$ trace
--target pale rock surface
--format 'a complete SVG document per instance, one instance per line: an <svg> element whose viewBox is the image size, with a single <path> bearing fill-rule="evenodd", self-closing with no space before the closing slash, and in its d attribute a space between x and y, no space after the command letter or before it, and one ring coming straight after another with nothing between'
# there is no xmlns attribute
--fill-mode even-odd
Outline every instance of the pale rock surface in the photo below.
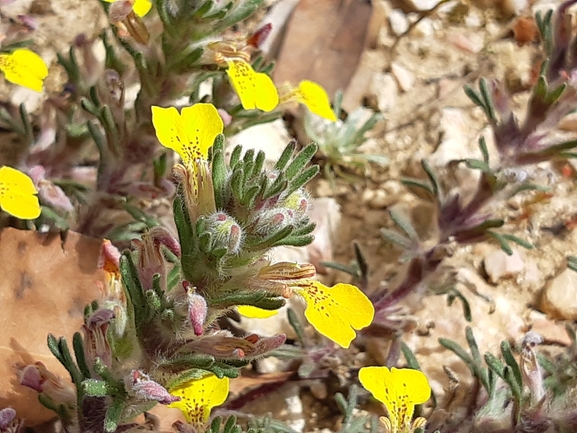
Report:
<svg viewBox="0 0 577 433"><path fill-rule="evenodd" d="M282 152L292 139L290 136L282 119L275 120L277 121L256 125L244 130L228 139L227 144L227 151L232 151L236 145L243 145L243 154L249 149L254 149L256 153L261 150L265 152L266 156L266 161L271 165L276 163Z"/></svg>
<svg viewBox="0 0 577 433"><path fill-rule="evenodd" d="M439 123L439 129L443 134L442 140L435 152L427 158L431 166L435 169L441 170L451 161L469 158L481 158L481 154L476 141L474 138L476 134L474 130L472 121L466 116L461 108L446 107L441 110L441 117ZM474 192L477 186L477 181L479 177L479 171L467 168L464 164L460 164L455 171L455 176L459 186L459 193L463 196L468 196Z"/></svg>
<svg viewBox="0 0 577 433"><path fill-rule="evenodd" d="M508 255L500 248L488 252L485 256L483 261L485 270L489 276L489 280L493 283L497 283L499 280L521 274L525 267L523 259L517 249L513 249L513 255Z"/></svg>
<svg viewBox="0 0 577 433"><path fill-rule="evenodd" d="M554 319L563 320L577 320L577 273L567 268L558 275L548 282L541 296L540 305L541 310Z"/></svg>
<svg viewBox="0 0 577 433"><path fill-rule="evenodd" d="M527 319L532 330L542 336L545 344L554 344L567 347L571 345L571 340L566 330L565 326L550 319L544 314L535 310L531 310Z"/></svg>
<svg viewBox="0 0 577 433"><path fill-rule="evenodd" d="M415 83L415 77L413 73L403 66L396 62L392 62L391 67L391 72L397 81L400 88L404 93L412 89Z"/></svg>
<svg viewBox="0 0 577 433"><path fill-rule="evenodd" d="M381 189L374 190L372 189L365 189L362 194L362 199L363 203L367 204L370 208L375 209L383 209L391 205L396 201L396 197L390 195L385 191Z"/></svg>
<svg viewBox="0 0 577 433"><path fill-rule="evenodd" d="M399 92L397 84L393 76L387 73L378 73L374 75L370 85L369 93L375 95L379 110L384 113L392 109L396 104Z"/></svg>
<svg viewBox="0 0 577 433"><path fill-rule="evenodd" d="M526 331L526 325L522 315L525 308L521 303L513 303L500 288L491 287L473 269L462 267L456 270L455 281L459 283L457 287L470 303L473 322L468 322L464 319L461 301L456 300L451 307L447 305L446 296L428 296L424 302L421 309L415 313L420 327L428 323L429 333L425 335L416 333L408 335L405 341L414 352L437 397L438 401L442 400L449 382L442 366L447 366L457 374L462 385L466 390L473 381L470 371L462 360L438 343L438 338L447 338L456 342L467 351L469 350L465 337L465 327L471 326L481 353L489 352L498 355L501 341L511 339L517 341ZM489 296L493 302L487 303L470 291L474 290L485 296Z"/></svg>
<svg viewBox="0 0 577 433"><path fill-rule="evenodd" d="M405 0L404 2L408 4L409 6L414 8L420 11L425 11L429 10L433 8L439 4L441 0Z"/></svg>
<svg viewBox="0 0 577 433"><path fill-rule="evenodd" d="M398 36L404 33L408 30L409 26L409 22L405 14L399 9L393 9L390 13L388 17L391 29L394 34Z"/></svg>

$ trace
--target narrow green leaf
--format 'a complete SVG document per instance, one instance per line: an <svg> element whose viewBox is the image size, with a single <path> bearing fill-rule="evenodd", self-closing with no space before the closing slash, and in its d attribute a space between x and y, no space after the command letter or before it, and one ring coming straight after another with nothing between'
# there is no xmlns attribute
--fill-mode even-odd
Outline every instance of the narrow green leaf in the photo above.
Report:
<svg viewBox="0 0 577 433"><path fill-rule="evenodd" d="M482 357L473 334L472 328L468 325L465 330L466 332L466 339L471 351L471 353L475 362L480 363L482 362Z"/></svg>
<svg viewBox="0 0 577 433"><path fill-rule="evenodd" d="M400 181L404 184L410 187L415 187L423 189L430 193L430 194L435 195L435 193L433 187L429 184L416 179L404 178Z"/></svg>
<svg viewBox="0 0 577 433"><path fill-rule="evenodd" d="M438 340L441 345L446 348L453 352L467 364L473 374L474 374L474 369L471 367L475 364L473 359L471 357L459 344L452 340L443 338L439 338Z"/></svg>
<svg viewBox="0 0 577 433"><path fill-rule="evenodd" d="M492 121L496 120L495 111L490 90L486 79L481 78L479 84L480 94L484 102L485 109L488 119Z"/></svg>
<svg viewBox="0 0 577 433"><path fill-rule="evenodd" d="M286 180L290 181L299 174L310 161L316 153L318 149L318 147L315 143L311 143L301 150L293 160L288 166L285 171Z"/></svg>
<svg viewBox="0 0 577 433"><path fill-rule="evenodd" d="M234 168L240 161L240 159L242 151L242 146L238 145L233 149L233 150L230 157L229 164L230 168L234 169Z"/></svg>
<svg viewBox="0 0 577 433"><path fill-rule="evenodd" d="M408 238L402 235L395 231L385 228L381 228L380 232L383 238L388 241L397 246L405 250L410 250L413 246L413 242Z"/></svg>
<svg viewBox="0 0 577 433"><path fill-rule="evenodd" d="M88 365L86 361L82 336L79 332L75 332L73 336L73 348L75 356L76 362L82 375L83 379L87 379L91 377L91 374Z"/></svg>
<svg viewBox="0 0 577 433"><path fill-rule="evenodd" d="M291 141L285 148L282 153L274 167L274 170L279 171L283 171L287 165L296 149L296 141Z"/></svg>
<svg viewBox="0 0 577 433"><path fill-rule="evenodd" d="M121 418L122 412L123 414L125 404L122 398L117 398L112 400L106 412L104 423L104 431L107 433L112 433L116 431Z"/></svg>
<svg viewBox="0 0 577 433"><path fill-rule="evenodd" d="M489 154L485 138L486 137L482 136L479 139L479 147L481 152L483 156L483 160L488 167L490 159Z"/></svg>
<svg viewBox="0 0 577 433"><path fill-rule="evenodd" d="M306 347L306 340L304 328L301 322L299 317L292 308L287 308L287 316L289 323L295 332L298 340L302 347Z"/></svg>
<svg viewBox="0 0 577 433"><path fill-rule="evenodd" d="M502 250L508 255L512 255L513 251L509 245L506 238L502 235L496 232L487 229L486 233L494 238L498 241L500 245Z"/></svg>
<svg viewBox="0 0 577 433"><path fill-rule="evenodd" d="M472 317L471 308L469 303L465 296L458 290L456 288L452 288L447 294L447 302L448 306L452 305L455 299L459 299L461 301L463 308L463 315L467 322L472 322Z"/></svg>
<svg viewBox="0 0 577 433"><path fill-rule="evenodd" d="M500 377L504 380L504 369L505 367L501 361L491 353L487 352L484 356L485 361L489 368L493 371Z"/></svg>
<svg viewBox="0 0 577 433"><path fill-rule="evenodd" d="M409 368L417 370L421 370L421 368L412 350L403 342L401 342L401 349L406 361Z"/></svg>
<svg viewBox="0 0 577 433"><path fill-rule="evenodd" d="M512 371L518 384L522 384L522 378L520 368L512 352L511 346L510 346L509 342L505 340L500 345L501 352L505 361Z"/></svg>
<svg viewBox="0 0 577 433"><path fill-rule="evenodd" d="M527 249L534 249L534 247L531 243L516 236L508 234L503 234L502 236L506 239L515 243Z"/></svg>
<svg viewBox="0 0 577 433"><path fill-rule="evenodd" d="M48 334L47 339L47 343L48 347L51 352L59 361L66 369L68 369L67 364L66 366L64 358L62 355L60 349L59 343L55 336L52 334Z"/></svg>
<svg viewBox="0 0 577 433"><path fill-rule="evenodd" d="M439 197L441 192L440 185L436 175L428 163L424 158L421 162L423 169L431 182L433 191L434 194Z"/></svg>
<svg viewBox="0 0 577 433"><path fill-rule="evenodd" d="M505 382L509 385L514 396L519 403L521 400L522 392L521 383L517 381L515 374L512 368L506 365L503 370L504 378Z"/></svg>
<svg viewBox="0 0 577 433"><path fill-rule="evenodd" d="M309 182L318 174L320 169L318 165L314 165L306 169L296 177L289 181L288 187L285 194L289 195L296 191L300 188L304 187Z"/></svg>
<svg viewBox="0 0 577 433"><path fill-rule="evenodd" d="M486 111L485 107L480 95L469 85L465 85L464 87L464 91L465 93L474 104Z"/></svg>
<svg viewBox="0 0 577 433"><path fill-rule="evenodd" d="M410 240L414 241L418 241L418 235L416 231L409 220L399 213L392 209L390 209L389 213L394 223L407 235Z"/></svg>

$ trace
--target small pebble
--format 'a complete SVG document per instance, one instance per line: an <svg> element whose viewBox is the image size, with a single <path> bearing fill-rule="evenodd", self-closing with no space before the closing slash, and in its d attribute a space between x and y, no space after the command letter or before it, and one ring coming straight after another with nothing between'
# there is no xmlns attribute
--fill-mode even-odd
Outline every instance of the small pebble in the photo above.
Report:
<svg viewBox="0 0 577 433"><path fill-rule="evenodd" d="M520 274L524 269L524 262L517 249L513 249L513 254L509 256L505 252L500 249L495 250L491 251L484 257L484 267L492 283L496 283L502 279Z"/></svg>
<svg viewBox="0 0 577 433"><path fill-rule="evenodd" d="M393 75L397 81L401 90L405 92L413 88L415 82L415 78L414 74L400 64L396 62L392 62L391 67L391 71Z"/></svg>
<svg viewBox="0 0 577 433"><path fill-rule="evenodd" d="M409 22L406 16L400 9L395 9L390 12L389 17L389 22L393 33L398 36L404 34L408 30L409 26Z"/></svg>
<svg viewBox="0 0 577 433"><path fill-rule="evenodd" d="M558 275L548 282L541 296L540 305L541 310L554 319L561 320L577 320L577 273L567 268Z"/></svg>

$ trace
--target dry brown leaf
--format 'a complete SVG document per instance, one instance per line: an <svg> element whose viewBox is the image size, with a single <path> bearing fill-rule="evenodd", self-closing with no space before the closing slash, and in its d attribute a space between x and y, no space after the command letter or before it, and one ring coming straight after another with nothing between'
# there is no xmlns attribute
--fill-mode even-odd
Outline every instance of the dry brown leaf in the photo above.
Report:
<svg viewBox="0 0 577 433"><path fill-rule="evenodd" d="M0 407L12 406L20 418L25 418L27 425L37 425L54 417L54 413L39 405L37 392L19 385L17 374L18 367L40 361L50 370L66 379L70 376L48 349L46 342L48 333L66 337L70 346L74 332L78 331L83 321L83 312L85 305L102 296L96 282L104 280L104 276L98 265L102 241L69 232L64 243L58 234L40 234L36 232L6 228L0 232L0 330Z"/></svg>
<svg viewBox="0 0 577 433"><path fill-rule="evenodd" d="M300 80L307 79L320 83L332 97L336 90L346 88L357 67L362 52L365 46L372 10L370 3L363 0L301 0L289 22L286 34L274 71L275 82L280 85L287 81L296 86Z"/></svg>

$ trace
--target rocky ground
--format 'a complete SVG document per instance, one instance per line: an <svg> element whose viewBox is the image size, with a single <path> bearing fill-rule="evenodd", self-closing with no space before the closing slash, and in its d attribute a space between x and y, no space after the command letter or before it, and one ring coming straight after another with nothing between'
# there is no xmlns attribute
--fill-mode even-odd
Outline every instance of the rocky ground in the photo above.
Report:
<svg viewBox="0 0 577 433"><path fill-rule="evenodd" d="M380 229L394 227L388 212L393 209L410 217L424 242L435 239L434 206L402 185L401 177L422 177L420 162L424 157L442 176L450 159L481 157L476 143L482 133L492 146L484 115L462 92L463 84L474 85L480 77L502 80L515 96L515 108L522 117L539 52L529 18L536 12L551 9L560 1L493 0L447 1L440 5L438 0L378 0L369 5L361 2L326 2L278 0L253 22L270 19L288 28L268 50L269 57L278 59L278 80L316 79L333 93L338 87L344 90L344 108L349 111L362 104L386 116L373 130L362 151L384 155L390 160L386 166L371 165L362 179L354 182L337 177L334 185L323 177L313 182L311 194L319 199L313 213L320 224L318 242L306 251L280 251L278 257L302 257L348 263L352 257L352 243L356 241L368 260L371 292L394 287L405 272L397 251L380 236ZM406 314L412 316L414 327L402 337L414 352L439 399L450 383L442 367L448 366L462 382L463 395L471 373L460 360L439 345L437 338L449 338L465 345L464 328L471 325L482 352L497 352L502 339L517 343L530 328L542 334L546 341L540 350L552 353L570 344L565 329L557 320L577 320L577 275L566 269L566 255L577 255L577 235L570 223L557 231L549 229L572 220L577 214L577 195L575 167L541 164L520 173L551 189L549 196L529 194L502 201L493 211L507 221L505 231L527 240L536 247L530 251L516 246L511 257L503 253L495 242L456 249L430 284L440 284L451 275L471 304L473 321L466 323L459 301L448 307L445 295L406 300ZM81 32L96 34L103 24L96 2L64 0L0 0L3 23L24 14L32 16L35 29L31 32L49 62ZM338 430L338 411L331 398L339 386L339 374L323 379L287 382L272 394L279 407L271 406L272 398L256 399L241 410L258 414L269 412L298 431ZM292 118L246 132L230 141L263 147L273 156L299 128L299 111ZM348 369L364 364L383 364L389 347L376 338L362 337L358 348L333 365L333 371L342 373L341 384L347 383ZM463 167L446 183L466 194L475 186L476 174ZM25 101L35 110L31 93L0 84L0 100ZM264 333L288 329L282 317L263 324L246 324ZM273 378L283 363L273 361L262 362L258 369ZM577 132L577 117L568 116L557 128L569 134ZM347 275L333 271L324 277L330 282L349 280ZM246 381L236 387L238 395L259 383ZM342 69L330 67L331 55L343 61ZM300 70L292 63L296 57L309 64ZM292 21L286 22L286 11L296 7ZM295 46L287 43L297 35L303 42ZM346 33L359 27L367 30L364 34ZM334 11L334 15L320 13L315 7ZM53 64L51 70L57 78L59 68ZM313 33L319 26L327 31ZM47 86L59 86L58 79Z"/></svg>

